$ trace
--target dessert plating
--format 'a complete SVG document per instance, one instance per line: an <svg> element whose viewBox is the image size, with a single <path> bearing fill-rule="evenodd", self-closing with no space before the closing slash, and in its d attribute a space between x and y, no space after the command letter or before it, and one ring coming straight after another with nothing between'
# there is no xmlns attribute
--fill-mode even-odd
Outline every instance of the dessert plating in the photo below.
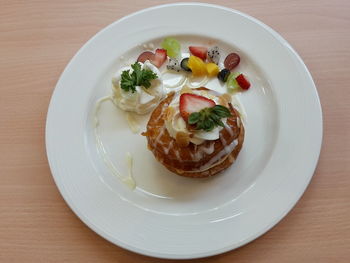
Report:
<svg viewBox="0 0 350 263"><path fill-rule="evenodd" d="M126 112L127 119L132 132L138 131L138 126L132 114L145 114L151 112L146 131L141 134L147 138L148 147L158 161L171 171L182 176L195 178L213 176L224 170L234 163L243 145L245 132L243 123L241 118L243 113L233 107L232 94L250 89L250 82L244 74L234 71L240 62L240 56L236 53L229 53L222 62L223 55L219 46L189 46L187 52L182 52L181 43L174 38L168 37L161 42L161 48L157 48L153 52L154 44L145 46L146 50L139 55L134 63L119 70L112 78L112 86L113 94L107 98L122 110ZM224 89L221 93L205 88L206 82L215 77ZM169 72L179 75L180 79L175 85L164 84L163 76ZM194 84L193 79L201 79L200 83Z"/></svg>

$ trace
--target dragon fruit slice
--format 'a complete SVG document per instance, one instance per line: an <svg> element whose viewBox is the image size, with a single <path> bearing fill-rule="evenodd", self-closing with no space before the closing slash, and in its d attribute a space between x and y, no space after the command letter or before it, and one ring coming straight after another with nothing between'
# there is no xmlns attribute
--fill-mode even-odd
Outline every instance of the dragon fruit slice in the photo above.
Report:
<svg viewBox="0 0 350 263"><path fill-rule="evenodd" d="M220 60L220 51L218 46L214 46L208 49L208 56L209 60L216 64L218 64Z"/></svg>
<svg viewBox="0 0 350 263"><path fill-rule="evenodd" d="M168 65L167 63L167 68L168 70L172 70L178 72L180 72L181 68L181 66L179 62L176 58L169 58Z"/></svg>

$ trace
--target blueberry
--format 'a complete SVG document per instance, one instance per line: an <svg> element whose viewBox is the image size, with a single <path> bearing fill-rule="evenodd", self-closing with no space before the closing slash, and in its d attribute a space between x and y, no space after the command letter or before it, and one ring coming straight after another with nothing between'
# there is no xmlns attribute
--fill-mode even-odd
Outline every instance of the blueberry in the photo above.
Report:
<svg viewBox="0 0 350 263"><path fill-rule="evenodd" d="M225 68L226 69L222 69L219 73L217 77L219 77L217 78L223 82L226 82L230 74L230 71L229 70Z"/></svg>
<svg viewBox="0 0 350 263"><path fill-rule="evenodd" d="M188 66L188 62L189 58L184 58L183 60L182 58L181 64L181 68L185 70L185 71L189 71L190 73L191 70Z"/></svg>

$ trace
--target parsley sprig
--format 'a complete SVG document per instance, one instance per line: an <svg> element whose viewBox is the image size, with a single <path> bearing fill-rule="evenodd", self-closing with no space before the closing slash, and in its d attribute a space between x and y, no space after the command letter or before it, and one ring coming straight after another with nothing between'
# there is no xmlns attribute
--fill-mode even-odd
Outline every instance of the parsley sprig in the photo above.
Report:
<svg viewBox="0 0 350 263"><path fill-rule="evenodd" d="M121 88L126 91L132 91L133 94L136 90L136 86L142 86L148 89L151 85L151 80L158 78L157 74L152 71L153 70L147 69L141 69L141 65L137 62L136 62L130 66L133 70L133 71L130 75L130 70L124 70L121 75Z"/></svg>
<svg viewBox="0 0 350 263"><path fill-rule="evenodd" d="M213 107L209 108L205 108L198 112L191 113L189 116L188 123L192 125L195 125L196 130L201 130L201 129L207 132L208 132L214 129L215 127L220 126L224 127L224 123L220 120L223 118L230 117L231 115L230 110L224 106L220 105L216 105Z"/></svg>

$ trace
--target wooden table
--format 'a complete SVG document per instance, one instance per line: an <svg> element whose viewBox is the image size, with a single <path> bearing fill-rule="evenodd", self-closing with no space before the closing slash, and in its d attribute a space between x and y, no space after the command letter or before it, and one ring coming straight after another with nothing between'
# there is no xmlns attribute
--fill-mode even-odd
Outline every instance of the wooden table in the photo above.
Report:
<svg viewBox="0 0 350 263"><path fill-rule="evenodd" d="M0 262L172 262L138 255L120 248L108 242L89 229L76 217L63 200L54 183L47 162L44 139L46 114L50 98L56 83L63 69L80 47L99 30L116 20L132 12L154 5L170 2L157 0L149 1L136 0L134 5L122 0L100 1L67 0L61 1L22 1L0 0L0 240ZM247 245L234 251L206 259L194 260L192 262L350 262L350 87L350 0L297 0L266 0L236 1L222 0L210 2L233 8L254 16L273 28L289 41L304 60L314 78L321 100L324 119L324 137L321 155L313 180L302 198L291 212L277 226L261 237Z"/></svg>

